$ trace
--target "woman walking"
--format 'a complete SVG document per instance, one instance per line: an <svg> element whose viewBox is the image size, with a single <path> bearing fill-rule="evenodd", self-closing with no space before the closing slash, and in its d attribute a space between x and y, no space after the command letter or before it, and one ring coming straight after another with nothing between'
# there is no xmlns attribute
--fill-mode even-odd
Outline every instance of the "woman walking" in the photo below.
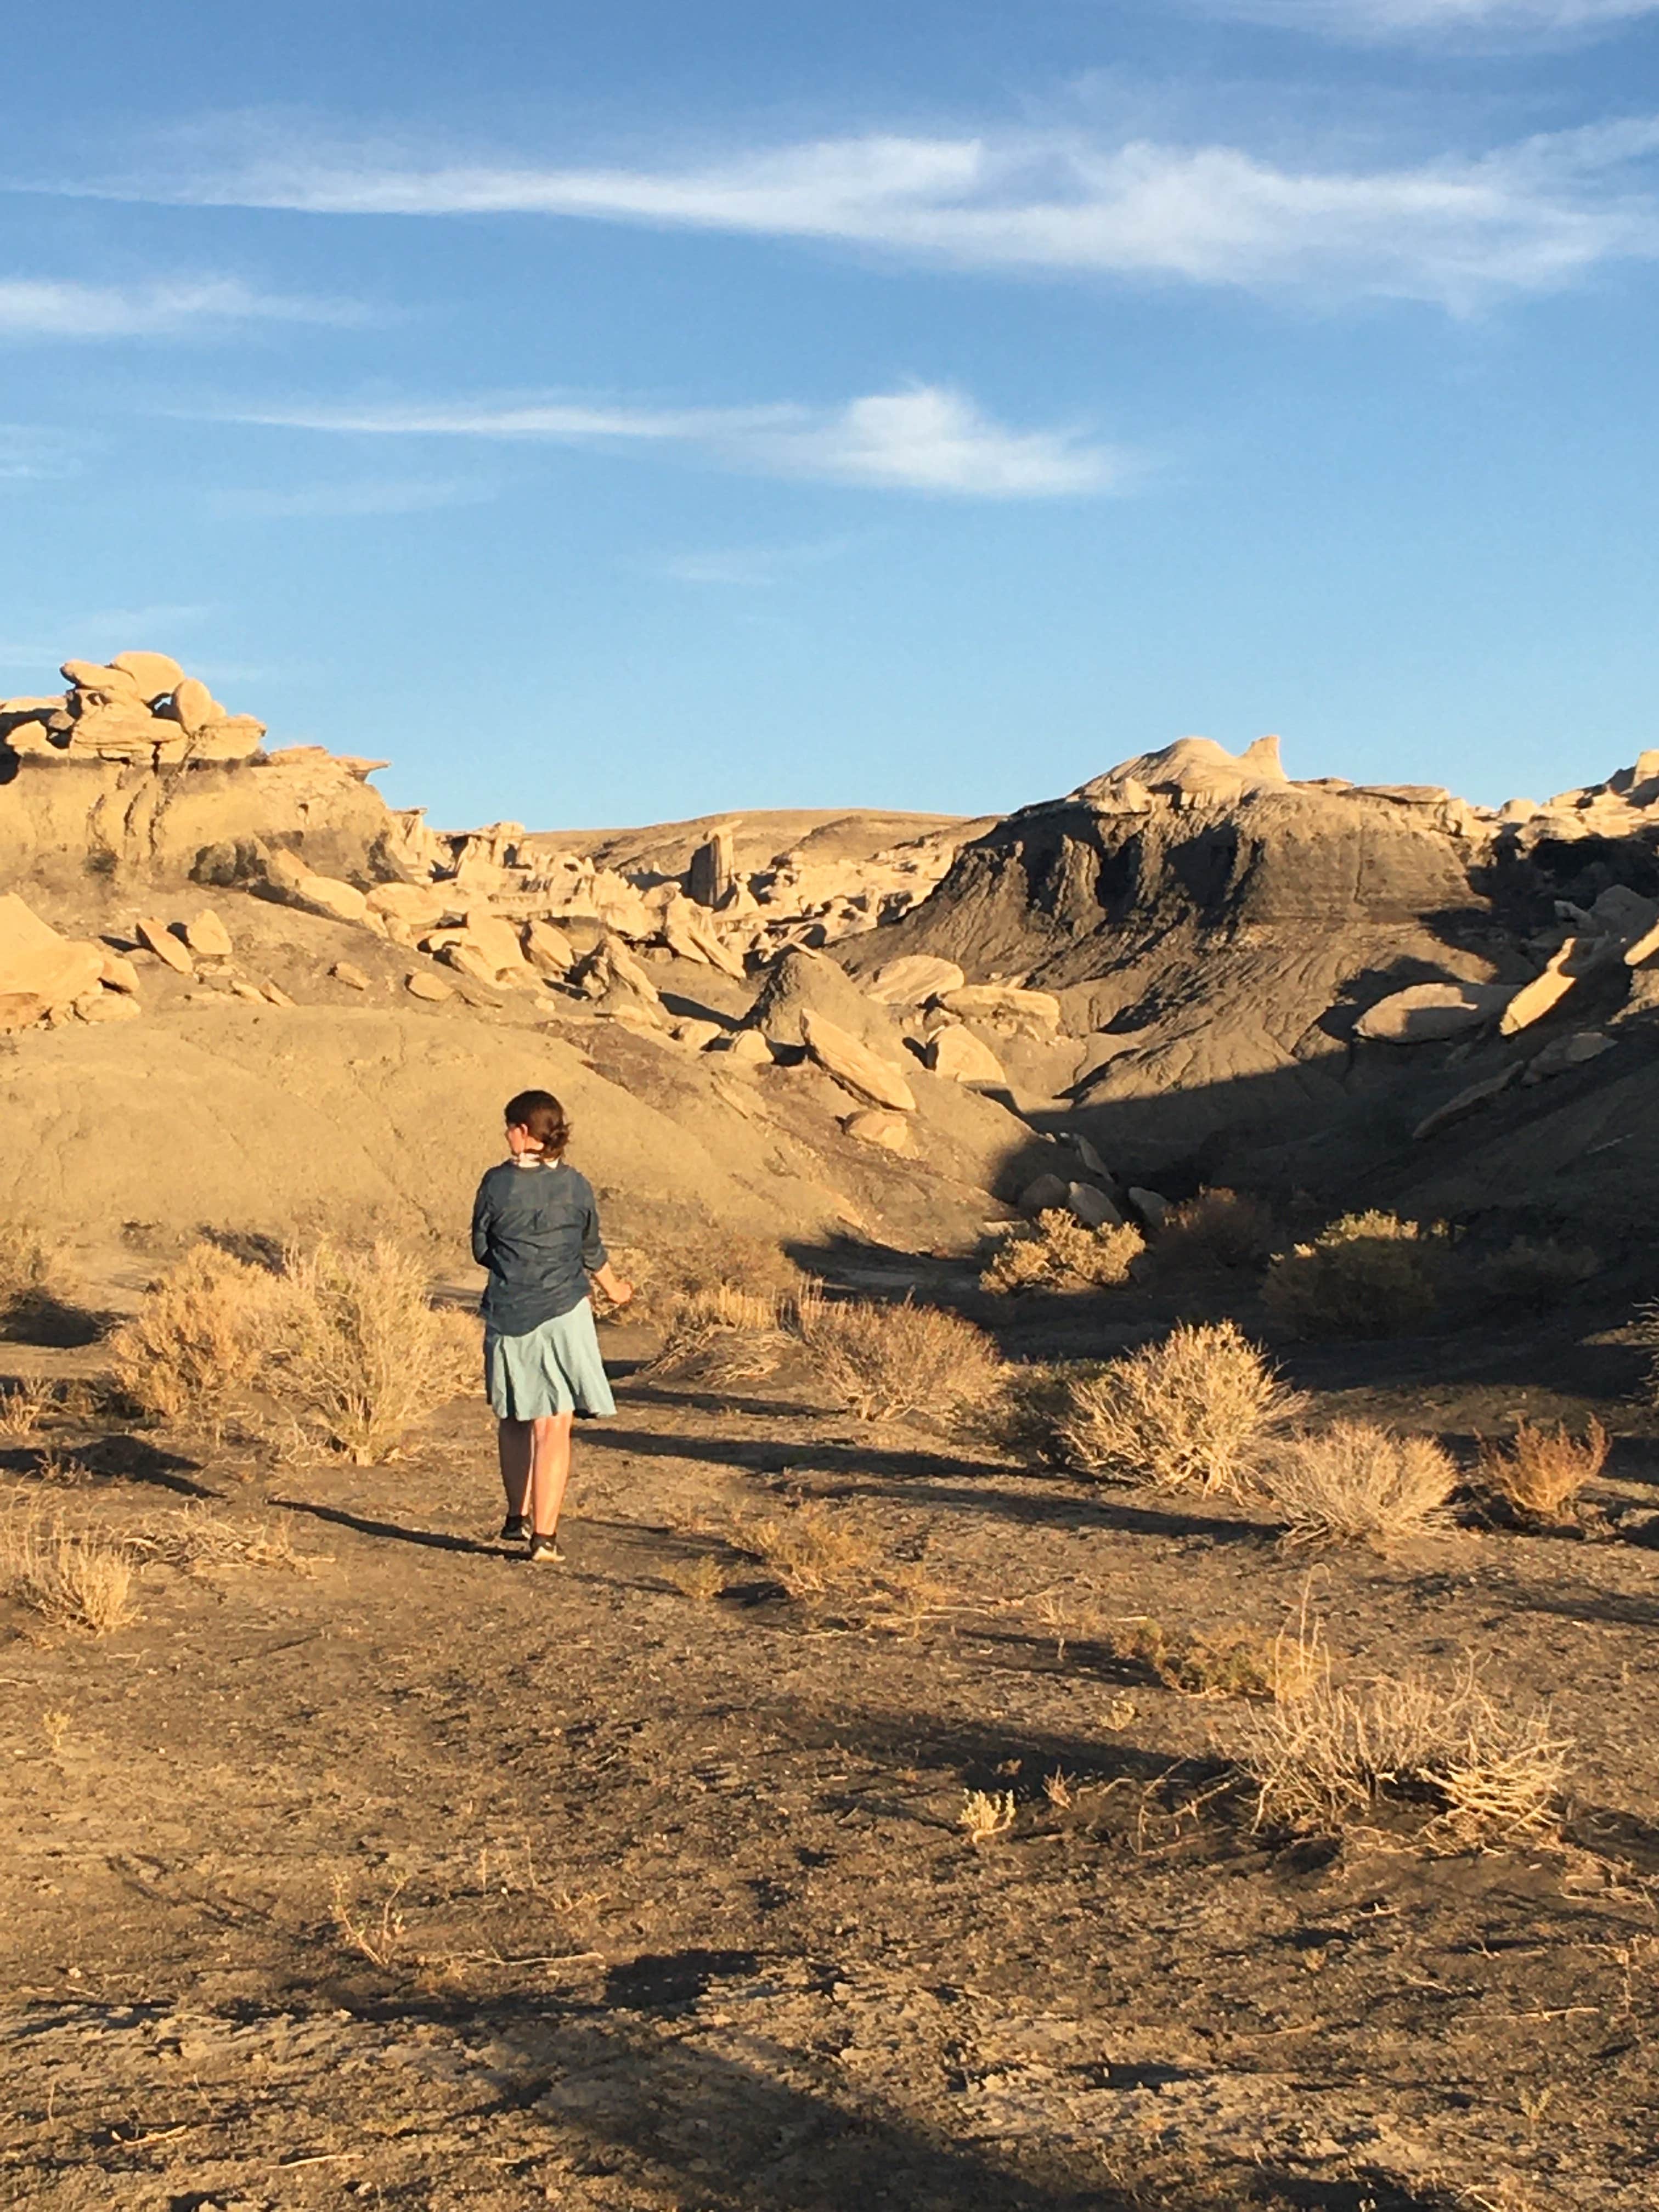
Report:
<svg viewBox="0 0 1659 2212"><path fill-rule="evenodd" d="M558 1562L557 1527L570 1468L573 1418L611 1415L616 1408L599 1352L589 1295L590 1278L617 1307L630 1301L633 1286L612 1270L601 1239L594 1194L587 1181L562 1158L571 1132L563 1108L550 1091L532 1090L516 1095L504 1109L509 1158L484 1174L475 1201L471 1236L473 1255L490 1277L483 1297L486 1384L498 1425L499 1461L507 1506L502 1540L526 1540L532 1562Z"/></svg>

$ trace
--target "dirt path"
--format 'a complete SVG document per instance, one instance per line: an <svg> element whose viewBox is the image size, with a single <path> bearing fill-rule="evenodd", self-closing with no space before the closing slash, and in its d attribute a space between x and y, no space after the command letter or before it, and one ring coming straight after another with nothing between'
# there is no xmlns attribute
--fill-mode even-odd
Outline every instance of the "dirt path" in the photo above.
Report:
<svg viewBox="0 0 1659 2212"><path fill-rule="evenodd" d="M1628 1546L1452 1533L1391 1559L1344 1554L1317 1569L1313 1598L1345 1656L1452 1667L1467 1650L1507 1695L1547 1694L1579 1744L1572 1838L1564 1847L1435 1857L1397 1830L1313 1846L1259 1836L1218 1754L1237 1703L1173 1690L1115 1632L1151 1616L1175 1638L1233 1625L1272 1632L1301 1603L1309 1569L1245 1515L1194 1512L975 1461L917 1431L860 1432L769 1383L722 1398L629 1376L615 1425L583 1433L563 1570L532 1570L497 1546L489 1422L477 1401L452 1407L402 1462L371 1470L246 1469L119 1438L50 1439L98 1471L68 1486L31 1442L0 1450L9 1486L29 1505L149 1539L135 1624L94 1643L9 1611L0 1648L5 2102L0 2204L173 2212L333 2206L730 2208L1367 2207L1648 2208L1659 2194L1654 2042L1659 1855L1659 1554ZM892 1587L787 1599L743 1539L755 1516L797 1516L804 1497L878 1544ZM290 1531L303 1564L167 1565L191 1519ZM1013 1794L1013 1826L975 1844L958 1823L967 1790Z"/></svg>

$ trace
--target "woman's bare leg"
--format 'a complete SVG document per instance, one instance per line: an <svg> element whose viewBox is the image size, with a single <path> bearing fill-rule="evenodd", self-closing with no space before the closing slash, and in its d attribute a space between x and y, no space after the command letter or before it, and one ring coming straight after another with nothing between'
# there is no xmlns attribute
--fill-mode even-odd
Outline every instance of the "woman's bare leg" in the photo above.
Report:
<svg viewBox="0 0 1659 2212"><path fill-rule="evenodd" d="M555 1537L571 1467L573 1414L568 1412L558 1415L538 1419L531 1424L532 1439L529 1489L532 1534L549 1539Z"/></svg>
<svg viewBox="0 0 1659 2212"><path fill-rule="evenodd" d="M532 1459L532 1422L503 1419L498 1422L498 1458L508 1516L520 1519L525 1516L531 1482Z"/></svg>

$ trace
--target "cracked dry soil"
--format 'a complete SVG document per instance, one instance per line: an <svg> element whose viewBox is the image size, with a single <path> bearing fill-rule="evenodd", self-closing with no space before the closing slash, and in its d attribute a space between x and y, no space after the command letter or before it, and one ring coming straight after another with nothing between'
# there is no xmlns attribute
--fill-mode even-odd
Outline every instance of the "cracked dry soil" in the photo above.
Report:
<svg viewBox="0 0 1659 2212"><path fill-rule="evenodd" d="M1638 2210L1659 2202L1655 2017L1659 1555L1629 1546L1462 1532L1321 1563L1312 1589L1334 1650L1352 1662L1446 1664L1467 1650L1508 1695L1548 1695L1577 1742L1577 1805L1559 1844L1435 1856L1401 1823L1328 1843L1259 1833L1223 1762L1228 1701L1181 1693L1114 1649L1111 1625L1152 1614L1177 1633L1230 1623L1273 1630L1300 1605L1310 1570L1255 1521L983 1464L919 1431L861 1432L777 1381L720 1395L628 1371L644 1337L612 1329L620 1417L580 1433L563 1569L532 1569L499 1546L491 1424L477 1399L453 1405L388 1467L294 1470L84 1439L79 1485L54 1490L32 1445L0 1454L15 1498L125 1534L193 1510L289 1528L304 1565L142 1566L134 1623L97 1642L5 1610L1 1657L3 2204L69 2212L273 2212L352 2205L841 2212L842 2208L1283 2207ZM822 1498L912 1568L909 1601L785 1596L732 1532L745 1514L788 1512ZM1012 1793L1013 1826L975 1844L958 1823L966 1789Z"/></svg>

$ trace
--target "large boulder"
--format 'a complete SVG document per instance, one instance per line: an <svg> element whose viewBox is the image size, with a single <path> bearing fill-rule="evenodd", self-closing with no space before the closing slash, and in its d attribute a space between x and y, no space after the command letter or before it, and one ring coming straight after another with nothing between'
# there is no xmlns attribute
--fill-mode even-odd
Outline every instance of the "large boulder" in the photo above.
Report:
<svg viewBox="0 0 1659 2212"><path fill-rule="evenodd" d="M805 1008L800 1016L802 1039L811 1057L847 1091L876 1107L907 1113L915 1110L915 1097L909 1085L898 1070L823 1015Z"/></svg>
<svg viewBox="0 0 1659 2212"><path fill-rule="evenodd" d="M833 958L820 953L797 947L778 957L746 1018L746 1026L758 1030L775 1043L800 1046L806 1042L802 1020L808 1012L823 1016L837 1029L896 1067L903 1067L908 1058L901 1030L887 1009L873 1003Z"/></svg>
<svg viewBox="0 0 1659 2212"><path fill-rule="evenodd" d="M1500 1018L1512 1000L1510 988L1459 981L1419 983L1394 994L1368 1008L1354 1025L1357 1036L1403 1046L1448 1040L1484 1027Z"/></svg>
<svg viewBox="0 0 1659 2212"><path fill-rule="evenodd" d="M915 1006L962 988L966 981L963 969L957 963L929 955L917 953L887 963L875 971L867 987L868 995L880 1004L894 1006Z"/></svg>
<svg viewBox="0 0 1659 2212"><path fill-rule="evenodd" d="M951 1024L934 1031L928 1042L924 1056L927 1066L938 1075L963 1083L1005 1085L1007 1077L996 1054L969 1029L959 1024Z"/></svg>

